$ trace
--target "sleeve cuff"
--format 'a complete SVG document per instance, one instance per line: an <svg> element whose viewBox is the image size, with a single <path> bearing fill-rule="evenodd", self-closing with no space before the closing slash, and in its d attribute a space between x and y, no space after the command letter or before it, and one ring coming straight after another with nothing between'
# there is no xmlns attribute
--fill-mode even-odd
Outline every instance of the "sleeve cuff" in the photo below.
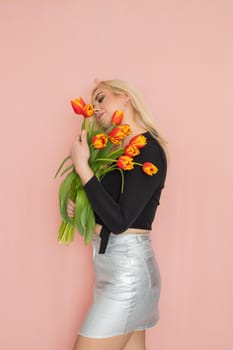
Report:
<svg viewBox="0 0 233 350"><path fill-rule="evenodd" d="M85 184L84 186L83 184L83 188L88 190L88 188L93 186L94 183L99 182L99 181L95 175L95 173Z"/></svg>

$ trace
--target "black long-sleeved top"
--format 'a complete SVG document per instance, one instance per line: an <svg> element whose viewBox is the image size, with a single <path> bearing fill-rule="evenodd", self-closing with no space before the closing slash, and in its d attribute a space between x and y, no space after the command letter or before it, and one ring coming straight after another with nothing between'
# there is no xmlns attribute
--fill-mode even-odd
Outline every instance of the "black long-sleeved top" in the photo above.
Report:
<svg viewBox="0 0 233 350"><path fill-rule="evenodd" d="M149 132L142 133L147 139L147 145L140 149L140 154L134 157L134 161L140 163L151 162L158 167L158 172L151 176L144 173L141 167L135 164L133 170L124 170L124 190L121 194L121 183L122 179L120 171L117 169L106 174L100 182L94 174L84 186L84 188L95 214L96 223L103 225L100 235L101 239L101 243L99 253L105 253L110 233L119 234L130 228L146 229L150 230L156 211L160 198L162 189L164 188L167 171L167 160L164 151L158 142L152 136Z"/></svg>

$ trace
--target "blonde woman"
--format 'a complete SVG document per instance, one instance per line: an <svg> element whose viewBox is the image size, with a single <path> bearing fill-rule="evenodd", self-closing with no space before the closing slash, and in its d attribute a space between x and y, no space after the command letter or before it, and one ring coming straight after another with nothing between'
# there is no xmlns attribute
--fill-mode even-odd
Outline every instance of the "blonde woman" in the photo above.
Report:
<svg viewBox="0 0 233 350"><path fill-rule="evenodd" d="M156 174L149 176L143 172L140 166L136 166L130 171L124 170L124 190L121 194L121 175L118 170L107 173L100 182L88 164L90 153L85 131L81 132L75 139L71 148L71 157L76 170L79 174L85 190L95 214L96 224L92 242L94 271L95 273L94 298L77 337L73 350L145 350L145 330L155 325L159 319L159 302L161 287L161 277L159 268L151 242L151 227L165 182L167 170L167 151L166 142L156 128L146 109L141 97L132 85L122 80L106 80L97 82L92 92L92 102L94 106L96 122L107 128L111 125L111 118L115 110L120 110L124 112L124 119L123 123L131 125L132 133L123 140L125 146L133 136L142 135L146 138L147 143L133 159L140 163L151 162L157 166L159 170ZM67 209L69 217L74 215L74 204L70 199Z"/></svg>

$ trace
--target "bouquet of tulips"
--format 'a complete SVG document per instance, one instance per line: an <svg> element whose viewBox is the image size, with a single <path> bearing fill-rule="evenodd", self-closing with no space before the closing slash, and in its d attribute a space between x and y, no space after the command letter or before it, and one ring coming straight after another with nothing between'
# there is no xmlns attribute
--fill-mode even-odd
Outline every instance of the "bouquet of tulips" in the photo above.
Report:
<svg viewBox="0 0 233 350"><path fill-rule="evenodd" d="M120 171L122 176L122 180L121 193L124 189L124 177L123 170L129 170L133 169L135 164L141 166L143 171L148 175L153 175L159 170L152 162L146 162L142 164L134 161L133 157L140 153L140 149L146 145L147 141L145 136L140 134L133 137L125 147L121 146L124 138L132 133L130 125L122 123L125 114L121 110L116 110L112 116L111 125L107 130L102 127L97 125L94 118L90 118L94 115L94 109L92 104L87 104L83 98L79 97L70 101L73 109L76 114L84 116L81 129L86 129L87 133L87 139L90 151L89 165L97 178L100 180L106 174L111 171L116 169ZM60 244L70 244L74 239L74 231L76 226L80 235L84 237L85 244L89 243L91 239L95 224L95 216L84 189L79 175L76 171L72 163L62 171L61 176L68 172L59 189L59 204L62 221L59 230L58 240ZM69 197L75 204L75 212L74 217L69 217L67 213L67 204ZM62 162L57 171L54 177L55 179L64 165L71 157L67 156Z"/></svg>

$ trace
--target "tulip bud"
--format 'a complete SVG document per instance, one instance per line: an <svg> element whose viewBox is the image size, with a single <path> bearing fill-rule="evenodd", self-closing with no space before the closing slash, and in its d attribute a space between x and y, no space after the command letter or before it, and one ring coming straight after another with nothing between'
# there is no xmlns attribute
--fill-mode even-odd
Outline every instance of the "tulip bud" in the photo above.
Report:
<svg viewBox="0 0 233 350"><path fill-rule="evenodd" d="M93 136L92 140L92 144L94 147L94 148L98 149L102 149L106 147L108 140L108 138L106 134L102 133L98 134L95 134L97 135Z"/></svg>
<svg viewBox="0 0 233 350"><path fill-rule="evenodd" d="M130 170L134 168L133 160L134 159L126 155L123 155L119 157L117 161L117 166L123 170Z"/></svg>
<svg viewBox="0 0 233 350"><path fill-rule="evenodd" d="M113 115L112 118L112 124L117 125L121 124L122 120L123 120L124 114L122 111L118 110L116 110Z"/></svg>
<svg viewBox="0 0 233 350"><path fill-rule="evenodd" d="M80 98L72 99L70 102L75 113L78 114L82 114L83 107L84 107L86 103L85 102L82 98L83 97L78 97Z"/></svg>
<svg viewBox="0 0 233 350"><path fill-rule="evenodd" d="M81 97L74 99L70 101L71 104L73 109L76 114L80 114L84 116L86 118L92 116L94 113L94 108L92 104L86 104L86 103L82 97Z"/></svg>
<svg viewBox="0 0 233 350"><path fill-rule="evenodd" d="M119 125L119 127L122 133L126 136L130 135L132 132L130 125L126 124L121 124L123 125Z"/></svg>
<svg viewBox="0 0 233 350"><path fill-rule="evenodd" d="M143 163L142 169L146 174L151 176L157 173L158 172L158 168L152 163L150 162L147 162Z"/></svg>
<svg viewBox="0 0 233 350"><path fill-rule="evenodd" d="M128 144L129 145L125 146L125 155L132 157L136 156L140 154L140 151L136 146Z"/></svg>
<svg viewBox="0 0 233 350"><path fill-rule="evenodd" d="M147 144L147 140L145 136L140 134L141 135L137 135L132 138L131 139L129 143L130 144L135 146L139 148L142 148Z"/></svg>
<svg viewBox="0 0 233 350"><path fill-rule="evenodd" d="M88 104L84 106L83 109L83 113L82 111L83 116L87 118L93 116L94 114L94 108L92 104Z"/></svg>

